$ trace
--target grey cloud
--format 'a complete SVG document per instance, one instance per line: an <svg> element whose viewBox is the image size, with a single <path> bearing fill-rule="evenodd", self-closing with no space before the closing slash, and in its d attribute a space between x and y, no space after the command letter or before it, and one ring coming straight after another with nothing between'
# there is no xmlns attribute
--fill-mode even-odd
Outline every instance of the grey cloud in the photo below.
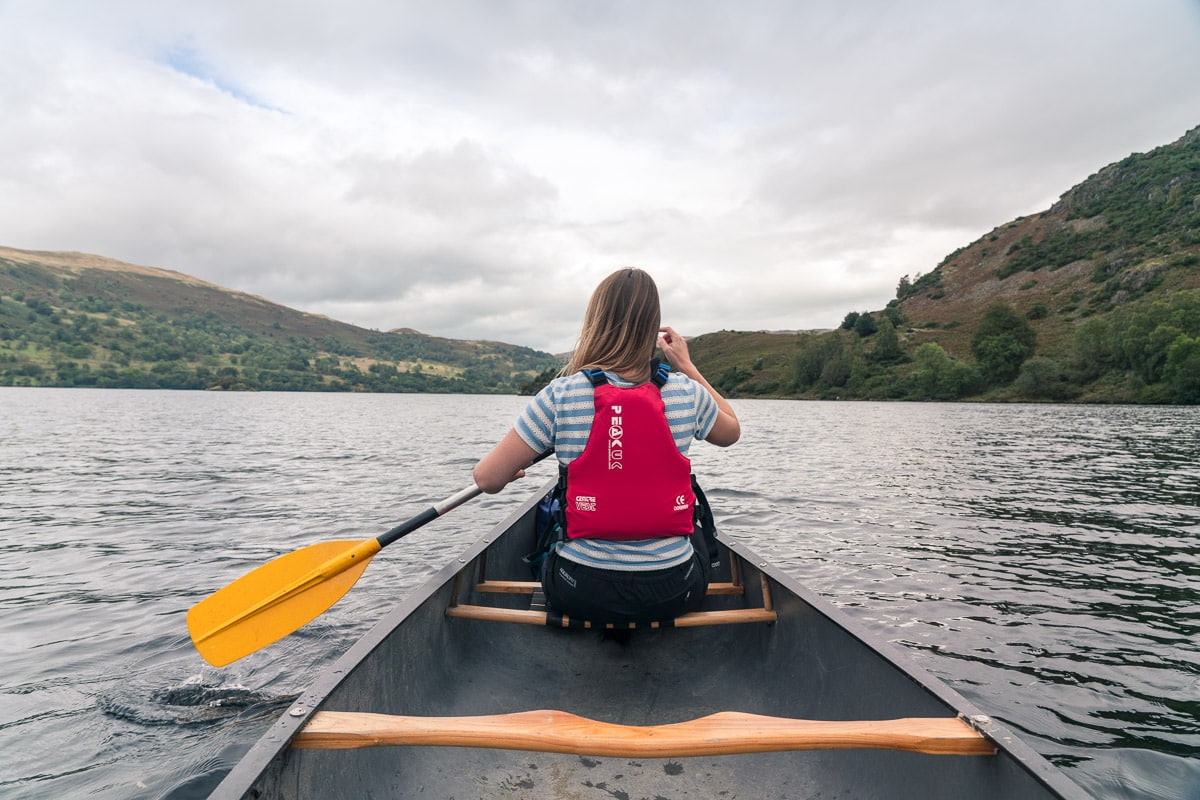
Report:
<svg viewBox="0 0 1200 800"><path fill-rule="evenodd" d="M353 202L363 200L396 205L441 217L462 218L484 218L497 225L505 225L545 211L556 198L557 192L551 183L517 164L490 157L481 145L462 140L447 150L427 150L410 157L395 156L388 159L362 153L346 160L345 167L353 182L345 197Z"/></svg>

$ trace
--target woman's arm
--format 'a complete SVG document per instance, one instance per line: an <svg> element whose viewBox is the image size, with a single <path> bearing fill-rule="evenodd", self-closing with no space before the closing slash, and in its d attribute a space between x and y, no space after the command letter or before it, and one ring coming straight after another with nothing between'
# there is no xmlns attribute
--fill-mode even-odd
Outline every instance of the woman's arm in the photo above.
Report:
<svg viewBox="0 0 1200 800"><path fill-rule="evenodd" d="M740 437L740 423L732 407L722 395L713 388L691 361L686 342L678 333L668 326L660 329L658 344L673 368L704 387L713 397L717 405L717 418L705 440L716 445L724 447L734 444Z"/></svg>
<svg viewBox="0 0 1200 800"><path fill-rule="evenodd" d="M500 492L509 482L525 476L524 469L532 463L539 454L523 441L514 428L510 429L495 447L476 464L473 474L476 485L485 492L492 494Z"/></svg>

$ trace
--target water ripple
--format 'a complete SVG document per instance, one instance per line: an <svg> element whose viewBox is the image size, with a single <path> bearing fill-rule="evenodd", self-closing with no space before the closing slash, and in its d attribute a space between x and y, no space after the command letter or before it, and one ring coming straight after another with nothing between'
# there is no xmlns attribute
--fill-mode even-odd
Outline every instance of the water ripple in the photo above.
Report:
<svg viewBox="0 0 1200 800"><path fill-rule="evenodd" d="M187 607L272 557L314 542L375 536L467 483L474 460L502 434L523 403L522 398L262 394L0 389L0 709L0 792L34 799L101 796L203 798L285 704L389 610L553 472L543 464L525 485L429 525L378 557L351 594L299 633L218 671L201 662L183 630ZM756 402L737 402L745 433L737 448L694 447L694 461L725 536L740 539L895 644L987 711L1014 727L1096 797L1129 800L1200 795L1200 409Z"/></svg>

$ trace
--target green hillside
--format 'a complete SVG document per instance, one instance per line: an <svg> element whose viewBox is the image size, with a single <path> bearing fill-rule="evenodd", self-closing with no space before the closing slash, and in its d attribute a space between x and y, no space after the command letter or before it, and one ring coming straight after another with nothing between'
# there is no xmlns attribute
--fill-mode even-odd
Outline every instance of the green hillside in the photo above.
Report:
<svg viewBox="0 0 1200 800"><path fill-rule="evenodd" d="M735 396L941 400L965 399L1161 403L1200 403L1200 131L1199 127L1173 143L1108 166L1064 194L1048 211L1006 223L951 255L929 273L899 278L896 297L886 308L869 312L849 311L839 330L790 336L722 333L699 337L692 342L693 357L719 388Z"/></svg>
<svg viewBox="0 0 1200 800"><path fill-rule="evenodd" d="M328 391L511 393L533 376L559 362L555 357L532 349L498 343L447 340L410 331L379 332L291 309L254 296L229 290L182 274L76 253L46 253L0 248L0 385Z"/></svg>

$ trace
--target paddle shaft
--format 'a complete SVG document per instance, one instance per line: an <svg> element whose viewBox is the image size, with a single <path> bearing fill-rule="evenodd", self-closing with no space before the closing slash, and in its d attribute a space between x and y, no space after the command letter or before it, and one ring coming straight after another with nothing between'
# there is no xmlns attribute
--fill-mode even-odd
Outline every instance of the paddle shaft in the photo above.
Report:
<svg viewBox="0 0 1200 800"><path fill-rule="evenodd" d="M376 539L381 548L390 544L479 495L483 491L477 486L473 484L435 504L417 515L382 534Z"/></svg>
<svg viewBox="0 0 1200 800"><path fill-rule="evenodd" d="M410 519L396 526L382 534L376 539L381 548L393 543L401 538L479 495L483 490L473 484L444 499ZM537 455L528 466L532 466L550 455L554 450L550 450Z"/></svg>

